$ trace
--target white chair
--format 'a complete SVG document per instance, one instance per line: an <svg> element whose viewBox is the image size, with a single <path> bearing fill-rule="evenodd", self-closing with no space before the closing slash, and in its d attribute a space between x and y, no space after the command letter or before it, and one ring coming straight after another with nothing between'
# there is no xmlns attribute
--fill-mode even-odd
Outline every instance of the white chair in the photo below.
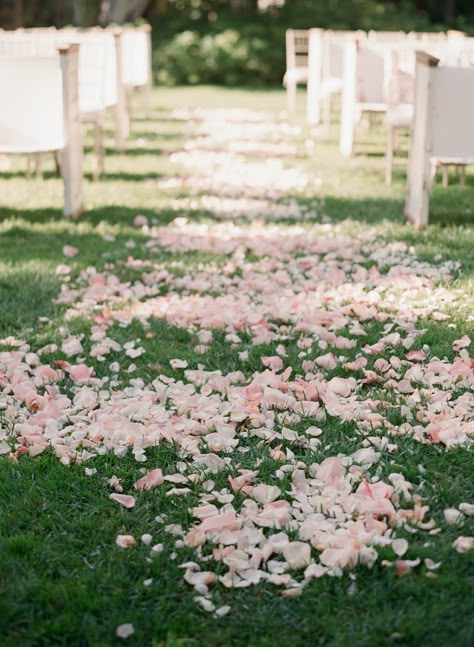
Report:
<svg viewBox="0 0 474 647"><path fill-rule="evenodd" d="M73 43L80 45L79 56L79 103L81 119L84 123L92 123L95 127L94 150L94 169L93 174L96 179L103 168L104 147L103 138L103 125L106 113L111 108L115 110L116 128L116 147L120 150L124 150L128 131L128 118L126 112L125 92L121 79L121 30L115 32L99 29L82 32L74 29L57 30L51 29L36 29L34 30L18 30L14 32L0 32L0 53L27 56L52 55L58 45Z"/></svg>
<svg viewBox="0 0 474 647"><path fill-rule="evenodd" d="M376 113L383 113L387 111L386 81L387 58L390 52L389 46L381 42L370 41L365 38L355 38L346 40L344 51L344 70L339 147L342 154L346 157L352 156L353 152L356 125L360 119L363 112Z"/></svg>
<svg viewBox="0 0 474 647"><path fill-rule="evenodd" d="M104 124L107 108L116 103L116 96L107 97L107 75L109 71L107 67L108 48L114 43L107 43L107 39L97 36L82 34L72 31L60 31L56 37L57 41L65 42L73 42L79 45L79 103L81 122L94 125L94 155L93 178L97 179L104 169Z"/></svg>
<svg viewBox="0 0 474 647"><path fill-rule="evenodd" d="M414 70L414 53L419 46L419 41L414 36L396 32L371 33L370 39L361 37L346 40L344 55L344 78L343 83L340 140L340 150L345 157L350 157L353 153L356 124L363 112L374 113L389 113L386 119L389 130L386 178L388 182L391 176L391 161L394 132L410 125ZM455 57L462 42L457 32L452 39L445 36L441 39L437 34L430 42L425 34L423 38L423 47L435 52L442 51L444 58L450 55ZM404 62L402 67L397 70L396 58ZM399 95L395 101L393 95Z"/></svg>
<svg viewBox="0 0 474 647"><path fill-rule="evenodd" d="M295 110L297 85L306 85L308 81L308 62L309 30L300 30L288 29L286 32L286 72L284 76L283 83L287 91L287 101L289 113Z"/></svg>
<svg viewBox="0 0 474 647"><path fill-rule="evenodd" d="M398 133L402 130L409 130L413 116L415 57L415 50L409 45L404 48L399 47L391 50L387 58L386 79L385 88L386 86L387 108L384 123L387 129L387 140L385 166L385 182L389 185L392 181L394 151L398 148Z"/></svg>
<svg viewBox="0 0 474 647"><path fill-rule="evenodd" d="M59 52L50 56L16 56L0 55L0 86L1 90L0 113L0 154L38 154L49 152L61 154L61 167L64 184L64 215L76 217L83 211L82 192L82 148L78 100L78 46L62 46Z"/></svg>
<svg viewBox="0 0 474 647"><path fill-rule="evenodd" d="M152 59L151 28L148 24L139 27L131 29L124 29L122 37L122 75L123 83L127 92L128 106L128 115L132 114L131 95L133 90L143 88L145 115L149 117L151 106L152 78Z"/></svg>
<svg viewBox="0 0 474 647"><path fill-rule="evenodd" d="M102 146L102 140L103 120L108 109L113 109L115 114L115 140L117 150L122 151L126 149L126 140L129 134L129 120L127 112L125 89L122 73L122 41L123 33L121 29L107 30L98 28L82 31L72 29L64 30L58 30L58 39L62 42L73 42L81 45L80 56L80 76L81 112L83 121L88 121L96 124L96 146L97 144L97 133Z"/></svg>
<svg viewBox="0 0 474 647"><path fill-rule="evenodd" d="M369 30L367 34L367 39L372 42L387 44L394 43L398 43L404 40L406 36L406 33L402 31L385 31Z"/></svg>
<svg viewBox="0 0 474 647"><path fill-rule="evenodd" d="M429 194L434 168L439 164L469 165L474 164L474 121L472 117L474 100L474 68L444 67L439 66L439 60L425 52L418 52L416 58L415 96L413 120L411 134L405 212L418 230L427 226L429 217Z"/></svg>
<svg viewBox="0 0 474 647"><path fill-rule="evenodd" d="M440 57L440 61L441 65L464 67L474 68L474 38L468 38L463 32L451 31L448 34L448 41L450 46L449 51L449 55ZM449 167L453 165L443 163L439 160L437 166L441 167L442 175L442 185L447 188L449 181ZM460 183L465 185L465 176L467 164L462 164L458 163L454 165L460 176ZM429 53L433 54L431 49ZM438 57L435 51L435 57Z"/></svg>
<svg viewBox="0 0 474 647"><path fill-rule="evenodd" d="M307 98L307 116L309 124L318 124L322 120L326 128L331 124L331 96L342 91L343 71L344 44L347 39L355 36L358 32L338 32L314 28L309 31Z"/></svg>
<svg viewBox="0 0 474 647"><path fill-rule="evenodd" d="M410 130L413 115L416 51L421 47L430 54L441 61L442 65L453 65L468 66L470 62L474 63L474 56L470 59L470 53L474 52L473 39L467 38L463 32L448 32L448 34L409 34L406 43L393 49L390 54L390 68L387 72L388 79L387 84L388 106L385 118L385 124L388 129L385 178L387 185L391 183L392 176L393 156L398 130ZM444 187L448 182L448 166L442 166L443 180ZM461 181L464 182L464 169L461 169Z"/></svg>

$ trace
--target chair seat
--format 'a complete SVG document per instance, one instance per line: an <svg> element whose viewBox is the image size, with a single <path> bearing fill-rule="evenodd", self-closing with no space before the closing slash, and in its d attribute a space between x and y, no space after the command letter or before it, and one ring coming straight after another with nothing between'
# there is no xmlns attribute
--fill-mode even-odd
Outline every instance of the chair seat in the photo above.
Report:
<svg viewBox="0 0 474 647"><path fill-rule="evenodd" d="M385 118L385 124L390 127L397 128L410 128L412 122L413 116L413 105L407 104L401 104L401 105L388 109Z"/></svg>
<svg viewBox="0 0 474 647"><path fill-rule="evenodd" d="M24 154L47 153L51 153L64 149L64 142L57 141L46 144L36 143L20 145L9 145L0 143L0 154Z"/></svg>
<svg viewBox="0 0 474 647"><path fill-rule="evenodd" d="M326 97L331 95L342 90L342 79L335 77L324 79L321 84L321 96Z"/></svg>
<svg viewBox="0 0 474 647"><path fill-rule="evenodd" d="M474 158L470 157L463 158L455 157L432 157L431 162L437 165L469 166L474 165Z"/></svg>
<svg viewBox="0 0 474 647"><path fill-rule="evenodd" d="M308 67L296 67L298 68L293 68L289 70L285 73L283 81L283 85L285 86L289 83L307 83L309 74Z"/></svg>
<svg viewBox="0 0 474 647"><path fill-rule="evenodd" d="M384 103L359 102L356 105L356 110L359 110L363 112L386 112L388 106Z"/></svg>

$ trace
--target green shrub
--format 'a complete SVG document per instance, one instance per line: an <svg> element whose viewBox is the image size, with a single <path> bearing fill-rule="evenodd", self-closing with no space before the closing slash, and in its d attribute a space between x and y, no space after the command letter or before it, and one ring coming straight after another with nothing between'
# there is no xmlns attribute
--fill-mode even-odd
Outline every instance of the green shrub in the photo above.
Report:
<svg viewBox="0 0 474 647"><path fill-rule="evenodd" d="M202 35L197 31L184 31L158 45L154 50L154 69L157 82L168 85L177 84L193 84L206 83L230 85L255 85L280 83L284 72L285 59L284 44L284 30L278 29L271 39L260 27L253 25L247 25L238 30L229 28L219 32Z"/></svg>
<svg viewBox="0 0 474 647"><path fill-rule="evenodd" d="M153 53L154 57L153 64L155 74L158 82L165 84L199 83L205 66L202 61L201 54L201 40L198 32L184 31L173 38L163 46L156 48Z"/></svg>

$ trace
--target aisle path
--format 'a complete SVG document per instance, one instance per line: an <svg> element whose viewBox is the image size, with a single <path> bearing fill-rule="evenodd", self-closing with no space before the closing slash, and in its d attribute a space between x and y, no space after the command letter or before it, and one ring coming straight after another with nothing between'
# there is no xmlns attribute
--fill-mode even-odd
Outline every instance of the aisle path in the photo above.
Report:
<svg viewBox="0 0 474 647"><path fill-rule="evenodd" d="M33 457L51 447L63 464L85 460L92 468L94 456L112 450L118 457L131 452L146 470L134 489L165 488L168 497L181 497L183 509L192 508L192 522L159 516L164 528L177 539L175 559L181 560L185 580L194 587L202 607L221 616L229 612L228 606L215 607L212 592L220 587L246 587L265 581L281 588L283 596L297 596L314 577L337 576L361 563L370 568L379 560L379 546L392 547L392 558L383 564L402 574L421 564L410 544L412 532L432 538L433 553L421 568L436 569L436 536L438 531L421 486L423 465L414 483L399 469L399 451L425 443L450 447L471 444L474 372L467 335L454 342L452 359L434 357L424 341L419 318L443 321L459 296L438 284L456 273L456 263L424 263L404 244L381 245L370 233L361 241L343 234L324 217L322 201L318 197L318 179L304 172L293 127L247 110L194 110L176 112L173 117L189 121L191 135L182 150L172 155L177 174L158 181L157 205L172 205L177 217L169 226L157 226L138 214L135 223L145 238L144 246L130 249L127 267L138 278L121 280L122 267L90 268L71 280L66 262L57 269L65 278L57 303L67 305L61 350L28 348L23 340L8 340L16 349L0 353L1 405L15 432L0 438L1 452L19 458L26 453ZM157 318L188 332L193 343L186 358L174 357L148 381L133 374L155 365L150 343ZM172 470L148 462L148 447L173 441L181 452ZM110 482L113 500L127 507L141 504L136 492ZM115 334L138 319L144 327L143 338L120 344ZM459 500L457 508L445 511L448 524L473 513L473 507ZM91 337L73 332L78 317L87 320ZM119 535L116 543L125 548L136 542L132 536ZM472 539L460 537L457 549L461 552ZM188 548L193 548L193 559L179 557ZM162 261L164 250L172 253L170 261Z"/></svg>

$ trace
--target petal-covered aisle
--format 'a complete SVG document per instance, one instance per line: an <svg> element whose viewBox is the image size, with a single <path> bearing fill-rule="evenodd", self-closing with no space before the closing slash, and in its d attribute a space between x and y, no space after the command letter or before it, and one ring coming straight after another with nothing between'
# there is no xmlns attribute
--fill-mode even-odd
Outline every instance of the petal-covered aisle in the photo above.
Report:
<svg viewBox="0 0 474 647"><path fill-rule="evenodd" d="M261 585L278 588L284 597L300 596L319 578L347 578L354 592L360 570L378 568L382 579L390 572L434 578L443 569L438 546L451 525L458 529L451 550L463 554L474 547L470 525L474 501L461 498L449 506L435 500L420 446L443 460L452 450L469 452L474 438L474 369L469 320L442 355L432 349L429 326L448 325L453 309L465 307L463 291L455 286L459 263L426 261L404 242L382 240L370 229L355 238L325 215L324 200L319 196L320 178L309 172L298 128L263 112L217 109L176 110L170 117L187 129L188 138L181 150L169 154L177 172L157 179L157 220L137 214L133 223L142 238L127 243L127 261L90 266L75 275L68 262L82 251L69 245L56 269L63 285L54 302L64 318L55 342L39 348L13 336L0 341L1 414L0 451L13 464L51 451L65 467L79 462L91 477L101 477L94 463L105 454L135 457L138 479L125 485L115 474L99 486L110 493L110 506L153 507L158 492L174 503L165 510L157 504L146 534L118 527L116 544L122 552L145 546L144 561L164 551L182 570L183 579L195 590L194 601L218 619L232 612L233 602L224 600L223 591ZM153 355L164 326L189 340L187 351L163 364ZM159 464L149 450L164 445L176 452L173 464ZM160 209L172 210L177 217L168 224L160 223Z"/></svg>

